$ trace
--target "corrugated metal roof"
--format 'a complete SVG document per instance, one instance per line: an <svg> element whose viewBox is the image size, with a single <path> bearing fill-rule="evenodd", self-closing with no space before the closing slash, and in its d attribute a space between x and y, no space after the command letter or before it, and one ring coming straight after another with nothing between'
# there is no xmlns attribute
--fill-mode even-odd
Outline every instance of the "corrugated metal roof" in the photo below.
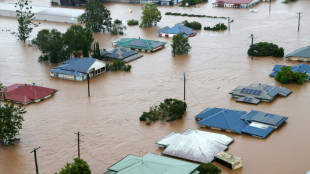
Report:
<svg viewBox="0 0 310 174"><path fill-rule="evenodd" d="M101 51L100 54L106 58L110 59L121 60L127 62L129 62L137 59L142 57L143 55L138 54L138 52L127 48L122 47L118 47L111 50L105 51Z"/></svg>
<svg viewBox="0 0 310 174"><path fill-rule="evenodd" d="M276 127L276 128L282 125L288 118L289 117L286 117L269 113L253 110L252 110L241 118L252 122L257 122L268 125Z"/></svg>
<svg viewBox="0 0 310 174"><path fill-rule="evenodd" d="M305 73L308 75L308 79L310 79L310 66L304 63L302 63L297 65L291 66L290 66L292 71L294 72L298 72ZM278 71L281 71L281 68L286 66L284 65L275 65L272 71L274 71L268 76L274 77L276 76Z"/></svg>
<svg viewBox="0 0 310 174"><path fill-rule="evenodd" d="M170 28L166 26L166 27L163 28L158 30L157 33L161 33L174 34L183 33L185 37L186 35L187 37L192 34L197 33L192 30L192 29L181 24L176 24L176 25Z"/></svg>
<svg viewBox="0 0 310 174"><path fill-rule="evenodd" d="M242 116L246 114L246 112L244 111L233 110L227 109L221 109L223 110L199 121L198 124L203 126L212 127L218 128L226 130L230 130L236 133L241 134L241 130L246 126L245 122L241 119Z"/></svg>
<svg viewBox="0 0 310 174"><path fill-rule="evenodd" d="M255 137L264 138L268 137L269 133L270 135L274 129L274 128L267 126L261 127L263 126L257 127L259 126L254 126L254 124L252 123L244 129L242 131L243 134L245 134Z"/></svg>
<svg viewBox="0 0 310 174"><path fill-rule="evenodd" d="M254 0L217 0L217 3L224 3L239 4L248 4L252 2Z"/></svg>
<svg viewBox="0 0 310 174"><path fill-rule="evenodd" d="M291 53L288 54L284 57L299 57L310 58L310 46L306 46L308 47L304 47L296 50Z"/></svg>
<svg viewBox="0 0 310 174"><path fill-rule="evenodd" d="M213 115L214 114L219 112L223 110L220 108L208 108L206 109L197 115L195 117L196 120L200 120L204 118L206 118Z"/></svg>
<svg viewBox="0 0 310 174"><path fill-rule="evenodd" d="M152 50L158 47L163 46L167 43L165 42L150 40L141 39L129 38L122 38L118 40L113 42L114 45L123 47L130 48L146 50Z"/></svg>
<svg viewBox="0 0 310 174"><path fill-rule="evenodd" d="M88 73L89 68L91 67L96 60L97 59L91 58L81 58L81 59L74 61L73 62L62 67L60 68L64 70L75 71L84 73Z"/></svg>
<svg viewBox="0 0 310 174"><path fill-rule="evenodd" d="M233 139L225 135L189 129L182 134L177 133L173 132L169 134L157 142L158 145L166 147L162 154L181 158L198 162L210 162L214 159L214 155L218 153L227 149L229 144L233 141Z"/></svg>
<svg viewBox="0 0 310 174"><path fill-rule="evenodd" d="M85 76L86 74L87 73L83 73L72 71L64 70L56 68L52 69L51 68L50 72L57 73L65 74L69 75L78 76Z"/></svg>
<svg viewBox="0 0 310 174"><path fill-rule="evenodd" d="M129 155L124 158L110 167L111 168L108 168L109 171L113 171L117 174L190 174L195 171L196 171L196 168L200 165L175 159L162 156L149 153L149 154L145 155L142 157L135 156L133 155Z"/></svg>

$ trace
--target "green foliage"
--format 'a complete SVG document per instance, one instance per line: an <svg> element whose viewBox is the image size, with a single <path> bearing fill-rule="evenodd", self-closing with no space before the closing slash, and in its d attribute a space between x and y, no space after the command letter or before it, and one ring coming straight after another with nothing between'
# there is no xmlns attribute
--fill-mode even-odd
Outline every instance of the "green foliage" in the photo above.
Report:
<svg viewBox="0 0 310 174"><path fill-rule="evenodd" d="M78 21L85 24L86 27L91 29L94 32L102 32L109 31L112 24L112 19L110 16L110 12L103 4L100 0L89 0L89 1L85 6L85 10L84 14L79 17Z"/></svg>
<svg viewBox="0 0 310 174"><path fill-rule="evenodd" d="M208 163L201 163L199 167L197 169L200 173L201 174L217 174L221 173L221 171L217 166L210 162Z"/></svg>
<svg viewBox="0 0 310 174"><path fill-rule="evenodd" d="M227 26L226 25L222 23L219 23L217 24L213 27L212 28L208 26L209 27L204 27L204 30L210 30L214 31L225 30L227 29Z"/></svg>
<svg viewBox="0 0 310 174"><path fill-rule="evenodd" d="M57 174L91 174L91 171L87 162L82 159L78 158L74 158L74 162L72 163L67 163L64 168L63 167L59 173L54 173Z"/></svg>
<svg viewBox="0 0 310 174"><path fill-rule="evenodd" d="M145 3L142 8L143 10L141 20L142 18L142 21L140 25L140 27L150 27L154 25L156 26L157 24L161 19L161 12L158 10L156 5L152 3Z"/></svg>
<svg viewBox="0 0 310 174"><path fill-rule="evenodd" d="M106 66L106 70L109 71L126 71L126 72L130 71L132 66L130 65L126 65L124 61L119 60L115 60L112 64L107 63Z"/></svg>
<svg viewBox="0 0 310 174"><path fill-rule="evenodd" d="M127 25L138 25L139 23L139 21L137 20L132 19L127 21Z"/></svg>
<svg viewBox="0 0 310 174"><path fill-rule="evenodd" d="M124 30L126 29L126 26L123 26L122 21L117 19L115 19L113 23L110 31L112 35L122 35L124 34L123 31Z"/></svg>
<svg viewBox="0 0 310 174"><path fill-rule="evenodd" d="M24 42L29 38L33 28L38 26L39 25L31 21L35 20L34 19L34 14L30 11L32 10L32 6L29 6L28 1L29 0L20 0L16 3L15 4L16 11L16 15L18 22L18 32L12 32L12 34L18 38L20 40L24 41Z"/></svg>
<svg viewBox="0 0 310 174"><path fill-rule="evenodd" d="M55 29L50 30L46 29L42 29L44 30L39 31L37 35L36 39L32 40L32 44L37 45L42 52L42 54L39 58L39 61L49 62L53 63L57 63L62 62L70 58L70 53L68 49L64 45L63 34Z"/></svg>
<svg viewBox="0 0 310 174"><path fill-rule="evenodd" d="M291 67L286 66L281 68L281 71L277 72L277 74L275 78L276 80L281 82L283 84L287 84L291 82L295 82L299 84L303 84L304 82L308 77L308 75L304 73L297 72L293 72L291 69Z"/></svg>
<svg viewBox="0 0 310 174"><path fill-rule="evenodd" d="M248 51L248 55L251 56L268 56L279 57L283 57L284 55L284 50L281 46L279 49L278 45L272 43L264 42L261 42L251 45Z"/></svg>
<svg viewBox="0 0 310 174"><path fill-rule="evenodd" d="M97 41L94 45L93 54L93 58L100 59L101 61L102 58L100 54L100 51L99 44Z"/></svg>
<svg viewBox="0 0 310 174"><path fill-rule="evenodd" d="M201 23L197 22L198 21L189 22L186 20L182 22L183 25L193 29L200 30L201 30L202 27Z"/></svg>
<svg viewBox="0 0 310 174"><path fill-rule="evenodd" d="M19 134L19 130L22 129L22 121L24 121L23 116L26 112L24 108L22 106L18 106L16 107L12 104L7 104L1 105L0 103L0 145L13 145L16 140L20 139L15 137Z"/></svg>
<svg viewBox="0 0 310 174"><path fill-rule="evenodd" d="M208 2L208 0L183 0L182 3L181 7L182 6L185 7L188 3L188 6L190 6L198 4L204 2Z"/></svg>
<svg viewBox="0 0 310 174"><path fill-rule="evenodd" d="M180 33L178 34L174 36L173 35L172 41L172 45L171 43L172 49L172 53L175 54L186 54L190 51L191 47L188 41L188 38L183 36L183 35L184 34Z"/></svg>
<svg viewBox="0 0 310 174"><path fill-rule="evenodd" d="M286 3L286 4L290 2L295 2L297 0L286 0L282 1L282 3Z"/></svg>
<svg viewBox="0 0 310 174"><path fill-rule="evenodd" d="M217 18L228 19L225 17L211 16L203 15L189 14L185 13L181 14L183 13L180 13L166 12L165 15L181 16L196 17L200 17L201 18L202 17L213 18Z"/></svg>
<svg viewBox="0 0 310 174"><path fill-rule="evenodd" d="M177 119L181 119L183 116L186 110L187 106L186 102L184 102L180 100L169 98L170 99L166 99L157 106L151 107L150 108L149 112L143 112L143 113L139 118L140 121L146 121L146 124L149 125L154 121L159 120L173 121Z"/></svg>
<svg viewBox="0 0 310 174"><path fill-rule="evenodd" d="M68 47L69 52L74 54L74 56L77 56L79 51L83 50L84 51L83 55L88 55L89 50L90 52L91 45L94 39L91 30L88 28L83 28L82 26L78 25L72 25L63 35L64 42Z"/></svg>

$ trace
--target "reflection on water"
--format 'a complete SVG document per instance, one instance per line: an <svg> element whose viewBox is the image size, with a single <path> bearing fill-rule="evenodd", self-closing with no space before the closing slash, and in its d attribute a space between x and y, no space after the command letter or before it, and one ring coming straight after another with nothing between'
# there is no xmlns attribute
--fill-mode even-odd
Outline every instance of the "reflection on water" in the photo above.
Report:
<svg viewBox="0 0 310 174"><path fill-rule="evenodd" d="M40 173L54 173L77 156L77 145L75 132L79 131L83 134L81 148L81 157L89 163L94 174L101 174L108 167L128 154L132 154L141 156L149 152L158 154L162 151L154 143L171 131L182 132L189 128L198 129L193 117L207 107L222 107L249 111L253 109L288 116L288 123L265 139L261 139L221 132L235 139L227 152L243 158L244 167L233 172L216 163L225 173L249 173L253 174L268 173L306 173L309 169L308 148L310 144L308 122L310 121L307 110L310 98L310 88L308 83L301 85L283 85L294 91L288 98L279 97L271 103L262 103L258 105L252 105L237 103L231 98L228 92L238 86L261 82L276 85L280 84L268 76L275 64L293 65L298 63L285 61L279 58L266 57L251 59L245 54L250 43L249 34L255 34L255 42L265 41L275 43L284 48L286 53L309 44L310 31L309 14L310 2L303 0L286 5L278 1L272 2L272 11L269 15L269 3L262 3L255 7L259 13L250 13L247 9L213 8L211 3L206 3L197 8L188 8L159 6L163 16L157 27L142 29L137 26L128 26L124 36L112 36L107 33L95 34L95 41L99 42L101 48L112 49L112 41L122 37L128 37L153 39L167 42L166 48L154 53L140 53L145 56L133 62L131 72L108 72L92 79L90 83L91 97L87 98L87 82L75 82L51 78L48 71L56 65L36 62L41 52L36 48L31 48L15 39L9 32L17 30L17 23L15 19L0 17L0 81L6 85L17 83L34 83L59 90L55 96L40 103L26 106L27 112L21 134L21 142L13 147L0 147L0 174L32 174L35 170L33 155L29 152L36 147L41 147L37 152ZM231 30L222 32L198 31L197 36L189 39L192 47L191 54L173 57L171 53L171 38L159 38L155 36L156 30L165 26L171 26L184 20L201 22L203 26L213 26L217 22L196 18L163 15L167 11L194 14L203 14L213 16L230 16L234 21L231 25ZM155 105L169 97L183 99L183 72L187 72L186 97L188 108L185 119L170 123L158 123L148 126L139 122L138 117L151 106ZM141 5L114 3L105 4L111 11L113 19L119 18L124 22L130 19L141 19ZM44 28L55 28L63 32L71 25L59 23L42 22L33 34ZM302 12L301 33L297 33L297 23L296 12ZM34 0L32 4L50 6L49 1ZM127 8L132 9L133 13L128 13ZM1 2L14 2L7 0L1 0Z"/></svg>

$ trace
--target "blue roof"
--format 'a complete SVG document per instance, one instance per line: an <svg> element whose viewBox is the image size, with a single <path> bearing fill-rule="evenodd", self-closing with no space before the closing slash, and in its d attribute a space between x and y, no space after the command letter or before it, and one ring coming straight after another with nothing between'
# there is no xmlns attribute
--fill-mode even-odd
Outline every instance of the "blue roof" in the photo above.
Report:
<svg viewBox="0 0 310 174"><path fill-rule="evenodd" d="M195 117L196 120L200 120L208 117L213 115L214 114L219 112L223 110L224 109L218 108L208 108L206 109L197 115Z"/></svg>
<svg viewBox="0 0 310 174"><path fill-rule="evenodd" d="M253 122L256 122L272 126L276 127L276 128L282 125L288 118L289 117L286 117L269 113L257 111L255 110L251 110L251 111L242 117L242 119Z"/></svg>
<svg viewBox="0 0 310 174"><path fill-rule="evenodd" d="M247 134L255 137L265 138L270 134L271 134L274 129L275 128L269 127L268 127L265 129L259 128L252 126L248 126L246 127L242 131L243 134Z"/></svg>
<svg viewBox="0 0 310 174"><path fill-rule="evenodd" d="M181 24L176 24L176 25L170 28L166 26L166 27L163 28L158 30L157 33L162 33L175 34L182 33L185 35L183 36L188 36L192 34L193 33L197 33L192 30L192 29Z"/></svg>
<svg viewBox="0 0 310 174"><path fill-rule="evenodd" d="M79 60L73 59L74 60L70 61L73 62L65 65L62 65L60 68L63 70L73 71L85 73L88 73L89 68L91 67L96 60L97 59L91 58L76 58ZM65 62L71 62L68 60L68 61ZM59 69L57 66L56 69Z"/></svg>
<svg viewBox="0 0 310 174"><path fill-rule="evenodd" d="M310 74L310 66L304 63L299 64L294 66L291 66L291 70L294 72L299 72L303 73ZM268 76L275 77L278 71L281 71L281 68L286 66L284 65L275 65L272 71L274 71ZM310 77L307 78L310 79Z"/></svg>
<svg viewBox="0 0 310 174"><path fill-rule="evenodd" d="M241 134L241 130L245 128L246 124L244 120L241 119L242 116L246 114L247 113L243 111L224 109L222 109L222 111L216 113L211 116L207 117L198 122L199 125L214 127L222 129L229 130L233 131L239 134Z"/></svg>
<svg viewBox="0 0 310 174"><path fill-rule="evenodd" d="M87 74L78 72L64 70L57 68L53 68L55 69L51 69L50 72L64 74L76 76L83 76Z"/></svg>
<svg viewBox="0 0 310 174"><path fill-rule="evenodd" d="M80 58L73 58L69 59L63 62L65 64L69 64L74 62L80 60Z"/></svg>

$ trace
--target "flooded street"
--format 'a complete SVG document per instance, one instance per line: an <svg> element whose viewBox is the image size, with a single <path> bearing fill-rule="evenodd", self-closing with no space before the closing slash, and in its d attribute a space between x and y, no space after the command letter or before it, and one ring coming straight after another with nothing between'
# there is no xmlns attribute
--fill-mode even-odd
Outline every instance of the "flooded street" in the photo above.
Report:
<svg viewBox="0 0 310 174"><path fill-rule="evenodd" d="M217 163L223 174L259 174L263 173L278 174L303 174L310 170L310 151L309 124L310 82L300 85L294 84L282 85L269 76L275 64L295 65L300 62L285 61L281 58L264 57L252 59L246 55L250 42L249 34L255 34L254 42L272 42L284 48L286 54L310 44L310 0L299 0L294 3L284 4L279 0L272 2L271 13L269 14L269 3L264 2L254 7L259 12L250 14L249 9L213 8L211 2L202 4L197 8L192 7L188 8L164 6L158 7L162 14L162 19L156 27L142 29L137 26L128 26L124 36L112 36L107 33L93 35L100 44L100 48L112 49L112 41L122 37L128 37L158 40L167 42L166 48L154 53L142 53L143 57L130 63L132 67L131 72L107 72L90 80L91 98L87 97L87 82L76 82L49 77L49 70L57 64L39 63L37 60L41 53L38 49L17 41L10 33L17 30L17 21L13 18L0 17L0 82L6 86L16 83L34 83L59 90L53 97L42 102L25 106L27 111L24 117L23 128L20 132L21 141L12 147L0 147L0 174L35 174L35 167L33 153L29 153L36 147L41 147L37 152L39 171L43 174L58 172L67 162L72 162L77 155L77 137L74 133L79 132L84 135L81 139L81 158L87 161L93 174L102 174L110 166L129 154L142 156L148 153L160 154L162 150L154 143L172 131L182 132L190 128L226 134L235 140L226 151L243 159L243 168L233 171ZM199 128L194 117L207 107L220 107L248 111L252 109L287 116L287 123L275 131L265 140L248 136ZM192 48L189 54L175 57L171 54L171 38L160 38L156 36L157 29L175 24L184 20L201 22L203 26L214 26L217 22L195 17L165 16L165 12L177 12L191 14L203 14L213 16L227 16L234 20L231 24L231 30L222 32L197 31L197 36L189 39ZM138 119L143 112L167 98L183 99L183 72L187 73L186 92L187 111L184 119L169 123L157 122L148 127ZM257 105L244 104L235 102L228 93L240 85L249 85L253 83L264 83L281 86L291 89L293 93L287 97L278 97L270 103L261 103ZM110 10L112 19L121 19L125 24L128 19L141 19L141 4L107 3L104 5ZM55 28L64 33L70 24L40 21L40 26L33 31L32 38L39 30ZM32 5L50 6L49 1L33 0ZM300 33L297 32L298 12L302 12ZM0 0L0 2L15 2L8 0ZM127 13L130 8L134 13Z"/></svg>

